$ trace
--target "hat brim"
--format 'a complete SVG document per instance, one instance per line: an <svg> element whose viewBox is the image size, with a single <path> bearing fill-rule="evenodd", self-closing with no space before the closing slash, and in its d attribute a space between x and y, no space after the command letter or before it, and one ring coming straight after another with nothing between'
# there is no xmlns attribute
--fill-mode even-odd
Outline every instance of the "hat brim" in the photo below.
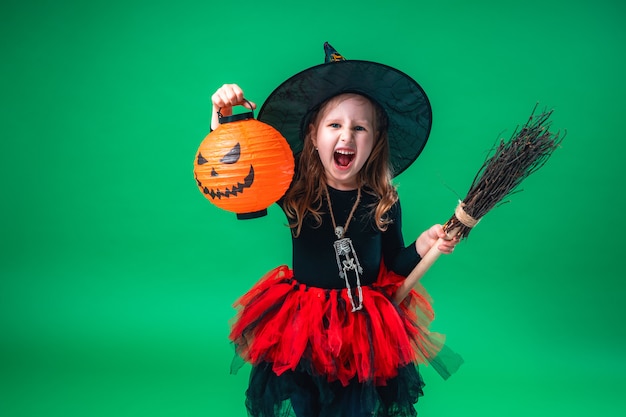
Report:
<svg viewBox="0 0 626 417"><path fill-rule="evenodd" d="M263 105L258 114L258 120L270 125L279 131L285 138L296 156L303 150L303 140L311 111L317 108L328 99L342 93L354 93L361 94L377 102L385 111L388 117L388 134L391 168L394 176L398 175L411 165L423 150L430 133L432 122L432 112L430 103L424 91L418 83L406 74L396 69L383 64L367 61L348 60L321 64L307 69L289 78L273 91Z"/></svg>

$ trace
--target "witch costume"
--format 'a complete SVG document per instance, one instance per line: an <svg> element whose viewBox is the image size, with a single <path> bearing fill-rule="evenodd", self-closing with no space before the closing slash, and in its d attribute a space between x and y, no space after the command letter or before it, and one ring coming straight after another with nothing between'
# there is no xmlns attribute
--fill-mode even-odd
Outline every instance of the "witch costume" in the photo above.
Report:
<svg viewBox="0 0 626 417"><path fill-rule="evenodd" d="M402 237L401 210L399 200L387 214L391 222L385 231L378 230L370 209L379 199L369 188L345 191L326 186L321 225L305 216L300 234L292 237L293 251L292 268L281 266L269 272L234 304L239 311L233 322L230 337L236 349L235 369L245 361L252 364L249 387L246 393L246 404L249 414L256 417L416 416L414 405L422 394L423 383L417 364L431 364L445 379L463 362L458 355L444 351L444 336L428 330L434 315L429 295L419 284L399 305L393 301L394 294L405 278L420 260L414 242L406 246ZM390 160L394 175L401 173L418 157L428 138L432 121L430 104L422 88L407 75L393 68L373 62L345 60L330 45L325 44L326 62L296 74L278 87L269 97L259 112L259 120L272 125L287 139L296 157L302 150L304 134L311 116L327 99L342 93L360 94L377 103L387 113Z"/></svg>

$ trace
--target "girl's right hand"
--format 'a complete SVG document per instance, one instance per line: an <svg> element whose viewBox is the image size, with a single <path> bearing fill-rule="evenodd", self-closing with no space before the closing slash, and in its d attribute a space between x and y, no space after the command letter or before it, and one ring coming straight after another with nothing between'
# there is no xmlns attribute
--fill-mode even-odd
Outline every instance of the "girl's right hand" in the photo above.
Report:
<svg viewBox="0 0 626 417"><path fill-rule="evenodd" d="M218 110L223 116L230 116L232 113L232 107L239 105L242 105L250 109L256 109L256 104L252 102L248 103L244 98L243 90L236 84L225 84L217 90L211 97L213 109L212 110L211 129L214 130L219 126L219 119L217 114Z"/></svg>

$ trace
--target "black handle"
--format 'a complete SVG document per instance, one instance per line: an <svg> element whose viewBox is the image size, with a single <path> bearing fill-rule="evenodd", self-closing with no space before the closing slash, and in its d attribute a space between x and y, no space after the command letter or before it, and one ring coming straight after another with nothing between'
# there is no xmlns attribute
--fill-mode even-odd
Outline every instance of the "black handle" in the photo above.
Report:
<svg viewBox="0 0 626 417"><path fill-rule="evenodd" d="M221 111L221 106L217 112L219 124L223 124L243 120L254 119L254 112L251 104L248 100L244 98L245 102L249 104L251 112L249 112L228 116L223 116L220 111Z"/></svg>

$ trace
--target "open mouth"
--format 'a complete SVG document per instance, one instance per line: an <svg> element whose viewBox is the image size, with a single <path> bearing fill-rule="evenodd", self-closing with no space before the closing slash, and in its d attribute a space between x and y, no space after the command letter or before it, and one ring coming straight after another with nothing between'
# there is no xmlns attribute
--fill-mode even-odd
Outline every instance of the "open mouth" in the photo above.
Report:
<svg viewBox="0 0 626 417"><path fill-rule="evenodd" d="M355 157L355 152L351 150L338 149L334 153L334 160L336 165L341 168L347 168L351 163Z"/></svg>

